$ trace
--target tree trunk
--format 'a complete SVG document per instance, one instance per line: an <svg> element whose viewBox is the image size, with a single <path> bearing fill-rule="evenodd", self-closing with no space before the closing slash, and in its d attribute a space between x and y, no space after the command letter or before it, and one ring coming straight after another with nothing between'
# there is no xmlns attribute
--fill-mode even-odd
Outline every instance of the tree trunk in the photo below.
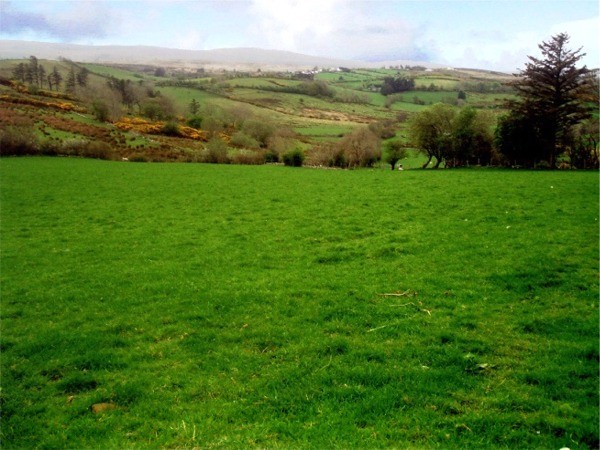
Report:
<svg viewBox="0 0 600 450"><path fill-rule="evenodd" d="M432 168L437 169L438 169L442 161L441 157L439 160L438 158L434 167Z"/></svg>
<svg viewBox="0 0 600 450"><path fill-rule="evenodd" d="M430 162L431 162L432 156L433 155L429 155L429 158L428 159L422 167L423 169L427 168Z"/></svg>

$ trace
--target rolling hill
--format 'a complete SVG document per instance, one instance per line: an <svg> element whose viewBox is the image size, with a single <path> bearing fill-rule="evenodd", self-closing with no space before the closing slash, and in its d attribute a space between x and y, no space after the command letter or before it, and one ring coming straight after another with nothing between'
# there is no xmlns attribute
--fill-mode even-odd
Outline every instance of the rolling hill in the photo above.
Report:
<svg viewBox="0 0 600 450"><path fill-rule="evenodd" d="M66 44L9 40L0 40L0 59L20 59L35 55L39 58L52 60L60 57L81 62L145 64L196 67L202 67L213 70L220 69L255 70L259 67L263 70L299 70L310 69L316 66L323 67L375 68L390 65L420 65L426 67L442 67L432 63L409 61L370 62L320 57L285 51L253 48L227 48L207 50L190 50L145 46L101 46Z"/></svg>

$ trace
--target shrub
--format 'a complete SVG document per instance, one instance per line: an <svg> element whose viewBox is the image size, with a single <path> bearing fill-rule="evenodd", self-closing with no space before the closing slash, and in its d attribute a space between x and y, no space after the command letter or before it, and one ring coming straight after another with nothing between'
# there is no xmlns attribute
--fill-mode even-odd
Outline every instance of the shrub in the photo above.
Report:
<svg viewBox="0 0 600 450"><path fill-rule="evenodd" d="M312 149L307 160L308 164L316 166L334 167L347 168L348 162L344 150L341 146L333 143L326 143Z"/></svg>
<svg viewBox="0 0 600 450"><path fill-rule="evenodd" d="M188 126L196 129L200 129L202 124L202 119L200 116L194 115L187 120L187 124Z"/></svg>
<svg viewBox="0 0 600 450"><path fill-rule="evenodd" d="M151 120L167 120L173 118L175 115L175 109L171 100L163 96L159 96L154 98L148 98L140 107L140 111L141 115Z"/></svg>
<svg viewBox="0 0 600 450"><path fill-rule="evenodd" d="M273 150L281 155L295 148L296 144L296 133L292 129L285 127L279 127L267 140L267 148Z"/></svg>
<svg viewBox="0 0 600 450"><path fill-rule="evenodd" d="M283 155L283 161L286 166L298 167L302 166L304 162L305 156L303 152L300 148L296 148L288 152Z"/></svg>
<svg viewBox="0 0 600 450"><path fill-rule="evenodd" d="M319 80L315 81L309 81L303 82L300 88L300 92L305 94L305 95L317 97L333 97L335 94L335 92L326 82Z"/></svg>
<svg viewBox="0 0 600 450"><path fill-rule="evenodd" d="M241 131L234 133L231 137L230 144L236 147L249 148L258 148L261 146L257 140Z"/></svg>
<svg viewBox="0 0 600 450"><path fill-rule="evenodd" d="M226 143L220 138L214 136L206 145L206 151L204 157L205 162L218 164L229 163L230 161L228 154L228 147Z"/></svg>
<svg viewBox="0 0 600 450"><path fill-rule="evenodd" d="M97 120L103 122L107 122L109 119L109 109L107 105L104 101L100 100L94 100L91 106L92 113Z"/></svg>
<svg viewBox="0 0 600 450"><path fill-rule="evenodd" d="M181 136L181 132L179 126L176 122L172 121L169 121L164 124L161 129L161 133L167 136Z"/></svg>
<svg viewBox="0 0 600 450"><path fill-rule="evenodd" d="M37 154L39 150L39 143L32 127L22 127L10 126L0 131L0 156L20 156Z"/></svg>
<svg viewBox="0 0 600 450"><path fill-rule="evenodd" d="M360 93L355 91L348 91L340 91L335 94L335 100L343 103L370 104L370 99L368 95L364 93Z"/></svg>
<svg viewBox="0 0 600 450"><path fill-rule="evenodd" d="M389 139L395 137L396 133L396 128L395 123L391 120L385 120L381 121L373 122L368 125L369 130L380 138L383 139Z"/></svg>
<svg viewBox="0 0 600 450"><path fill-rule="evenodd" d="M251 119L245 121L243 125L242 130L245 134L253 138L259 143L261 147L266 147L269 137L273 134L274 130L274 126L266 120Z"/></svg>
<svg viewBox="0 0 600 450"><path fill-rule="evenodd" d="M240 150L233 154L231 158L231 162L235 164L250 165L259 165L264 164L266 159L264 151Z"/></svg>
<svg viewBox="0 0 600 450"><path fill-rule="evenodd" d="M385 161L391 165L391 170L394 170L397 162L407 157L407 150L400 141L390 141L385 144L386 154Z"/></svg>
<svg viewBox="0 0 600 450"><path fill-rule="evenodd" d="M133 154L127 159L131 162L146 162L148 161L146 156L143 154Z"/></svg>
<svg viewBox="0 0 600 450"><path fill-rule="evenodd" d="M60 144L50 139L46 139L40 143L39 152L41 155L50 156L56 156L60 154Z"/></svg>
<svg viewBox="0 0 600 450"><path fill-rule="evenodd" d="M265 154L265 162L268 163L278 163L280 159L279 156L278 152L272 149L269 149Z"/></svg>
<svg viewBox="0 0 600 450"><path fill-rule="evenodd" d="M344 152L349 167L370 167L381 158L380 139L367 128L360 128L345 136L339 144Z"/></svg>
<svg viewBox="0 0 600 450"><path fill-rule="evenodd" d="M87 145L83 147L80 156L89 158L102 159L111 159L112 151L110 146L108 143L100 141L92 141L87 143Z"/></svg>
<svg viewBox="0 0 600 450"><path fill-rule="evenodd" d="M60 154L68 156L81 156L84 152L84 150L90 142L85 139L79 138L71 138L63 141L60 147Z"/></svg>

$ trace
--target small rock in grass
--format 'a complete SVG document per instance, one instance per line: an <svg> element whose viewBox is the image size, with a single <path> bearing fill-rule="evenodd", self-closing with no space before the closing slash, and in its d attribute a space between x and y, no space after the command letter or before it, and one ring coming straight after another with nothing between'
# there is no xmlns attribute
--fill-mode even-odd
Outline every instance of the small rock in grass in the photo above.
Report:
<svg viewBox="0 0 600 450"><path fill-rule="evenodd" d="M117 408L117 405L113 403L109 402L104 402L100 403L97 403L92 405L90 408L93 413L96 414L106 411L113 410Z"/></svg>

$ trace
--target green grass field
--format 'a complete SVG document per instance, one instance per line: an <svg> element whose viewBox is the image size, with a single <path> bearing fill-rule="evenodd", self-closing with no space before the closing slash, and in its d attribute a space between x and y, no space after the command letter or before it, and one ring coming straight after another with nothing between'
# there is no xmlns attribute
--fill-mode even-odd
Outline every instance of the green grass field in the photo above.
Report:
<svg viewBox="0 0 600 450"><path fill-rule="evenodd" d="M2 409L2 448L511 448L598 448L598 174L594 172L542 172L487 170L410 171L293 169L288 167L124 163L64 158L5 158L0 160ZM95 414L89 409L100 402L114 409Z"/></svg>

